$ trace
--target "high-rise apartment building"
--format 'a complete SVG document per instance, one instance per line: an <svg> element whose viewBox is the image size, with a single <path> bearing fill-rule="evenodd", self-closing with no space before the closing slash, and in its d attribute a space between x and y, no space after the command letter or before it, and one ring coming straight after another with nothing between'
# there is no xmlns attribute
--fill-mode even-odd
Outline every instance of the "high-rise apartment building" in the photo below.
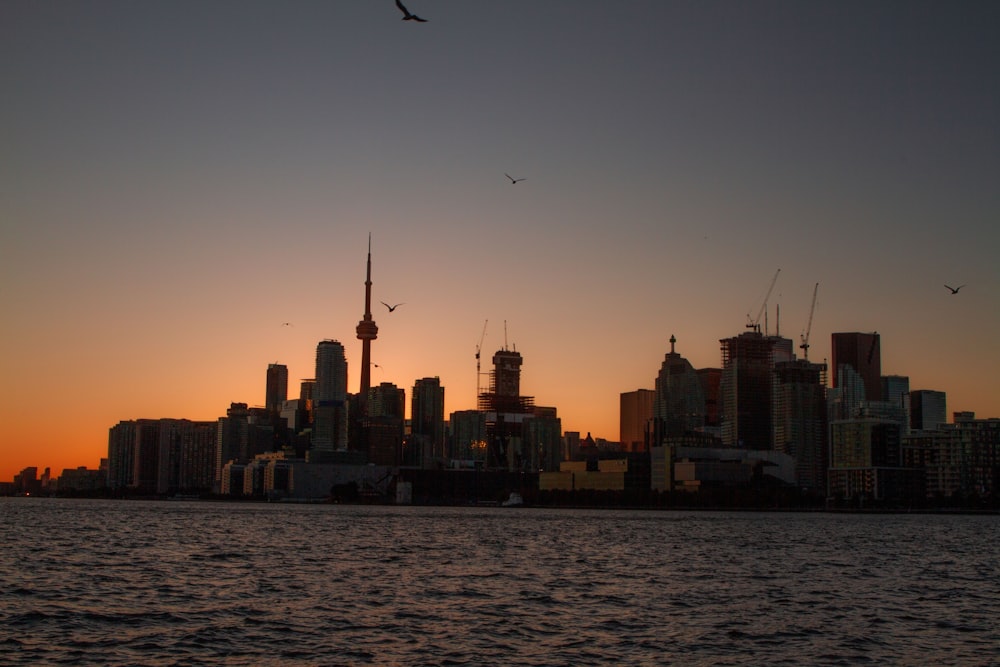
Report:
<svg viewBox="0 0 1000 667"><path fill-rule="evenodd" d="M288 381L288 369L286 365L274 363L268 365L266 379L266 387L265 406L268 411L272 413L279 413L284 403L287 399Z"/></svg>
<svg viewBox="0 0 1000 667"><path fill-rule="evenodd" d="M366 454L369 463L376 465L391 466L399 466L405 431L405 390L389 382L383 382L377 386L369 388L366 406L367 413L362 423L363 439L367 444Z"/></svg>
<svg viewBox="0 0 1000 667"><path fill-rule="evenodd" d="M333 452L347 450L348 446L348 419L347 364L345 351L342 344L335 340L324 340L317 345L313 408L314 417L312 447L313 458L320 458Z"/></svg>
<svg viewBox="0 0 1000 667"><path fill-rule="evenodd" d="M825 494L828 451L827 407L826 396L826 365L814 363L804 360L795 360L775 363L774 406L774 448L794 458L796 463L796 477L798 486L817 494Z"/></svg>
<svg viewBox="0 0 1000 667"><path fill-rule="evenodd" d="M772 410L773 384L773 340L756 331L747 331L735 337L720 340L722 353L722 372L720 382L720 423L723 444L728 447L765 450L772 449L773 439Z"/></svg>
<svg viewBox="0 0 1000 667"><path fill-rule="evenodd" d="M445 389L441 385L439 377L427 377L416 380L413 388L410 417L411 421L411 442L422 441L428 449L431 458L442 460L450 455L445 451L446 440L444 407L445 403Z"/></svg>

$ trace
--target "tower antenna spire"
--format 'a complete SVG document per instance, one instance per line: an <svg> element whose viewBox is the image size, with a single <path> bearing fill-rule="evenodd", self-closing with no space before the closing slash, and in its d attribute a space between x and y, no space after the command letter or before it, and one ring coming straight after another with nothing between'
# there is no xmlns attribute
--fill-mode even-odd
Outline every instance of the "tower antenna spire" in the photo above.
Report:
<svg viewBox="0 0 1000 667"><path fill-rule="evenodd" d="M368 392L370 388L371 362L371 342L377 338L378 328L372 317L371 308L371 234L369 231L365 289L365 309L363 318L358 324L356 330L357 338L362 341L362 361L360 373L360 383L359 390L362 402L366 402Z"/></svg>

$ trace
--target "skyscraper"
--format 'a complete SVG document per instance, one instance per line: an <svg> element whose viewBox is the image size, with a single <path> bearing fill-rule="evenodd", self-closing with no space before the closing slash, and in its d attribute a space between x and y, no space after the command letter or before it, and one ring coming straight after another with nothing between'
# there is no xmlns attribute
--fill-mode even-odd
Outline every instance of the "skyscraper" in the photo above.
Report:
<svg viewBox="0 0 1000 667"><path fill-rule="evenodd" d="M325 340L318 343L316 355L316 369L314 391L314 427L312 443L312 449L317 459L334 451L346 450L348 442L347 403L347 364L344 347L338 340Z"/></svg>
<svg viewBox="0 0 1000 667"><path fill-rule="evenodd" d="M826 474L828 454L826 384L826 365L814 363L807 360L796 360L775 363L774 448L794 458L796 462L796 476L799 487L818 494L826 494Z"/></svg>
<svg viewBox="0 0 1000 667"><path fill-rule="evenodd" d="M445 391L438 377L428 377L416 380L413 389L411 407L411 442L423 441L426 445L431 458L444 459L446 455L445 448L445 422L444 405Z"/></svg>
<svg viewBox="0 0 1000 667"><path fill-rule="evenodd" d="M771 449L773 444L772 409L773 383L773 340L756 331L750 331L731 338L720 340L722 353L722 373L720 381L720 421L723 444L728 447L736 447L750 449Z"/></svg>
<svg viewBox="0 0 1000 667"><path fill-rule="evenodd" d="M268 364L266 379L266 391L265 406L268 412L273 413L279 413L282 408L283 404L287 399L288 377L288 368L284 364Z"/></svg>
<svg viewBox="0 0 1000 667"><path fill-rule="evenodd" d="M705 398L701 381L697 373L688 360L675 351L676 337L670 336L670 352L666 354L655 382L654 418L658 423L657 433L661 437L680 436L701 429L705 424ZM657 441L654 445L659 446L663 442Z"/></svg>
<svg viewBox="0 0 1000 667"><path fill-rule="evenodd" d="M371 342L377 338L378 328L372 317L371 308L371 236L369 235L365 289L365 309L363 317L356 327L357 338L362 341L362 353L359 394L362 399L362 409L367 398L370 387L371 357Z"/></svg>

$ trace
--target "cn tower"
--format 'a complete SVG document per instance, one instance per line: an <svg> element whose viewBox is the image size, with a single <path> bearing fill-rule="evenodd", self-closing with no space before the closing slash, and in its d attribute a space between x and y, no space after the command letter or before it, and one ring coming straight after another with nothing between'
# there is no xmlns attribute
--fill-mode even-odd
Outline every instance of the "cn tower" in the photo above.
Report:
<svg viewBox="0 0 1000 667"><path fill-rule="evenodd" d="M360 393L362 403L366 402L370 386L371 361L370 357L371 341L377 338L378 328L372 317L371 308L371 234L369 234L366 280L365 284L365 310L363 318L358 324L356 330L358 339L362 340L362 359L360 379Z"/></svg>

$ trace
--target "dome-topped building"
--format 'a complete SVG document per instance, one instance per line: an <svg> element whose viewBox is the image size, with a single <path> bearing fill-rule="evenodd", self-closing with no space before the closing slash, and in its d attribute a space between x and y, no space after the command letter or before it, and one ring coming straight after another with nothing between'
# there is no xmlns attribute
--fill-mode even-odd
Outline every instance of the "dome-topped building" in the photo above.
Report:
<svg viewBox="0 0 1000 667"><path fill-rule="evenodd" d="M672 335L670 339L670 352L666 354L655 382L654 418L661 421L664 436L678 436L697 431L705 426L706 403L702 383L697 373L689 361L675 351L676 338Z"/></svg>

